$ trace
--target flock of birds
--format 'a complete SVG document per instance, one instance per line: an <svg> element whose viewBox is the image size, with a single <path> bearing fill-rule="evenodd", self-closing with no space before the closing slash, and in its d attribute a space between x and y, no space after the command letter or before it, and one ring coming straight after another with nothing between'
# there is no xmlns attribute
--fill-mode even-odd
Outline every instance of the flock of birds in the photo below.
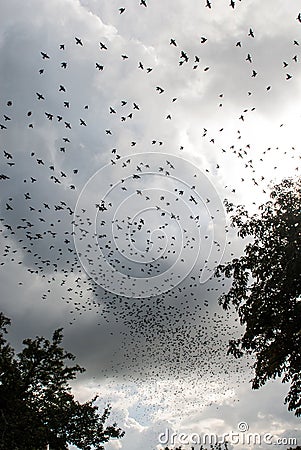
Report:
<svg viewBox="0 0 301 450"><path fill-rule="evenodd" d="M280 150L271 146L259 152L249 143L244 141L243 131L238 130L231 145L221 145L226 128L220 127L216 133L204 126L200 138L204 146L210 147L214 163L198 168L183 158L189 158L184 141L174 151L156 130L141 152L139 127L146 120L143 102L125 96L116 99L116 94L106 96L101 119L106 124L102 130L96 124L93 109L74 88L69 70L77 59L83 58L86 45L85 38L76 36L63 43L58 42L55 54L43 48L38 56L34 54L33 77L39 76L38 85L28 105L21 104L20 98L0 98L1 158L1 271L20 265L27 274L18 283L21 287L30 282L30 277L42 279L46 289L41 300L51 301L52 296L60 293L63 304L69 308L69 325L74 327L84 313L94 313L99 327L108 329L108 340L117 341L117 348L105 367L101 367L101 376L114 377L118 380L153 381L170 378L176 381L173 406L178 413L183 399L181 380L189 380L190 388L196 392L201 380L205 381L209 395L205 402L226 387L225 376L232 376L235 383L248 380L250 375L247 368L225 356L228 340L239 334L239 325L231 312L223 313L216 304L216 300L226 286L225 280L208 280L225 252L229 259L238 249L230 247L235 234L227 228L220 195L235 197L239 186L226 184L218 195L213 186L214 179L220 179L228 159L242 164L240 182L249 182L259 192L266 193L269 180L260 168L267 158L277 161ZM118 56L118 64L132 64L131 70L145 72L147 79L136 89L143 92L145 82L154 98L159 121L173 122L181 106L181 97L168 86L155 79L158 66L132 60L131 54L123 53ZM174 63L171 71L182 70L186 67L209 77L214 68L203 63L203 49L210 44L210 39L200 35L198 56L182 46L173 35L165 45ZM114 42L102 39L97 44L99 59L88 62L92 80L97 76L105 77L112 67L112 59L105 57L112 51L115 58ZM286 83L293 83L299 61L299 42L297 38L292 41L286 60L282 61L281 76ZM83 150L95 130L100 133L100 142L105 149L88 162ZM243 62L250 65L249 79L260 77L255 65L256 55L249 51L240 54ZM281 153L282 157L293 161L297 175L300 157L297 148L292 147ZM241 109L236 123L246 123L256 107ZM245 42L240 40L233 43L233 51L243 52ZM226 94L220 91L216 108L221 109L224 105ZM256 40L256 30L248 28L245 39ZM257 89L271 93L273 86L268 84ZM126 150L118 142L123 134L127 143ZM117 13L126 18L127 9L122 6ZM165 96L166 109L160 110L160 99ZM199 406L200 398L190 402L192 409ZM220 378L223 382L222 387L213 382ZM141 0L140 6L149 7L146 1ZM230 7L235 10L236 2L231 0ZM253 91L247 90L247 97L252 97ZM211 3L207 0L205 7L211 9ZM16 136L25 141L17 143Z"/></svg>

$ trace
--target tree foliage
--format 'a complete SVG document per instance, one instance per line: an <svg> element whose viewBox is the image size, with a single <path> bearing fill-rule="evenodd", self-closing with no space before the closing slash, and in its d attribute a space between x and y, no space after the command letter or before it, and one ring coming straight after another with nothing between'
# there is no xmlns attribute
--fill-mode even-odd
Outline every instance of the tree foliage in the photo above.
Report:
<svg viewBox="0 0 301 450"><path fill-rule="evenodd" d="M62 329L56 330L53 334L52 341L39 337L23 340L24 348L17 355L6 339L7 327L11 321L0 312L0 449L13 450L37 450L44 449L48 443L51 449L63 450L67 448L67 444L72 444L83 450L96 449L103 449L103 443L107 442L112 438L120 438L124 434L117 425L105 426L106 421L111 413L109 405L100 416L95 405L96 397L82 404L75 400L68 382L75 379L78 374L85 370L78 365L67 366L66 362L76 359L71 353L65 351L61 345L63 337Z"/></svg>
<svg viewBox="0 0 301 450"><path fill-rule="evenodd" d="M228 352L239 358L245 351L255 355L255 375L251 385L255 390L265 384L267 380L282 376L282 382L290 382L290 389L285 399L289 410L294 411L296 416L301 415L301 283L300 273L301 265L301 179L292 179L288 178L272 188L269 201L260 207L259 213L250 216L243 206L234 207L231 203L226 202L227 211L233 213L231 217L231 226L238 228L238 237L252 239L245 247L244 255L216 268L216 275L232 279L231 289L218 299L225 310L233 304L238 312L241 324L245 325L245 332L240 339L230 341Z"/></svg>

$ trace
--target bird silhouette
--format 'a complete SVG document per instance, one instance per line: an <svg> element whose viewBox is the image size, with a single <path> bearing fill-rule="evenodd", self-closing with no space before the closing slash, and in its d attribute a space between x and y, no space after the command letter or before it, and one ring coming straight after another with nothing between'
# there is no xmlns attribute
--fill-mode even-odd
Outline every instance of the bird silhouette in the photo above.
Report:
<svg viewBox="0 0 301 450"><path fill-rule="evenodd" d="M37 92L36 93L38 100L45 100L45 97L41 94Z"/></svg>
<svg viewBox="0 0 301 450"><path fill-rule="evenodd" d="M248 36L252 37L253 39L255 37L254 33L251 27L249 30Z"/></svg>

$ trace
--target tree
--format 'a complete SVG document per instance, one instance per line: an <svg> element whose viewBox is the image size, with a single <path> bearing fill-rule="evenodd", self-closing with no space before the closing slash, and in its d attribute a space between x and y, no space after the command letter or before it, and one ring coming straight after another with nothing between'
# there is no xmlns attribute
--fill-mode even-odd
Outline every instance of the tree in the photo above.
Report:
<svg viewBox="0 0 301 450"><path fill-rule="evenodd" d="M76 445L80 449L89 450L93 448L99 450L104 448L103 443L107 442L112 438L121 438L124 433L115 423L109 426L104 425L110 414L109 405L100 416L95 405L96 397L82 404L74 399L68 382L85 370L78 365L68 366L66 362L76 359L73 355L62 348L61 343L63 338L62 329L54 331L52 341L39 337L23 340L24 348L18 355L6 340L7 327L11 321L0 312L0 449L11 450L44 450L49 443L51 449L60 450L66 449L68 444Z"/></svg>
<svg viewBox="0 0 301 450"><path fill-rule="evenodd" d="M228 352L239 358L246 352L255 356L255 375L252 381L253 390L265 384L267 380L282 376L282 382L290 382L290 388L285 400L289 410L294 412L297 417L301 415L301 301L300 293L301 285L300 271L301 265L301 178L295 179L288 178L272 188L269 201L260 207L259 213L250 216L243 206L236 206L226 201L227 212L235 212L231 219L231 226L238 228L238 237L252 239L244 248L244 254L223 265L219 265L216 270L216 276L221 277L232 278L231 289L220 297L219 302L227 310L232 304L238 312L241 324L245 326L245 332L240 339L230 341Z"/></svg>

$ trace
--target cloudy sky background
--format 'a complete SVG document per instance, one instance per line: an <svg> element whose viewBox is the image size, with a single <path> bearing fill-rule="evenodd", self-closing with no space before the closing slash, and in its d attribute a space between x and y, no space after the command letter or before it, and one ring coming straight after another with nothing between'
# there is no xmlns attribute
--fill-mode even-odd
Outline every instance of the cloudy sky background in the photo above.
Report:
<svg viewBox="0 0 301 450"><path fill-rule="evenodd" d="M99 391L101 408L109 401L113 408L112 416L127 433L124 439L106 447L126 449L156 448L159 434L167 428L177 431L225 433L236 429L239 422L246 421L253 432L301 438L299 421L286 411L283 401L287 388L277 381L256 392L250 390L251 361L236 361L226 356L227 341L241 332L234 312L225 314L217 304L218 297L228 286L220 280L208 279L215 264L241 252L242 246L232 230L225 232L224 220L228 221L221 206L223 199L245 204L252 212L267 198L269 183L298 173L300 150L298 143L300 117L300 66L301 24L297 21L298 5L277 1L236 1L234 10L223 0L212 0L211 10L199 1L149 1L146 9L137 2L55 0L51 1L1 2L0 35L0 123L7 127L0 131L1 153L1 173L10 178L1 181L1 308L13 321L9 338L19 348L23 337L39 335L49 336L55 328L64 326L65 344L87 370L74 386L78 398L85 400ZM107 236L98 242L112 267L104 267L100 252L93 251L93 231ZM154 283L141 268L160 272ZM107 211L97 212L95 205L105 197ZM136 292L133 298L121 296L125 287ZM160 295L149 297L151 283ZM150 258L169 255L154 265ZM152 241L152 249L146 252L146 238ZM116 280L121 271L123 275L121 288ZM145 295L133 287L141 283ZM83 46L75 44L75 36L82 40ZM80 261L75 247L85 255ZM188 62L183 62L182 51L189 57ZM45 113L53 114L53 121L47 120ZM105 276L98 285L95 276ZM100 50L100 41L106 45L107 50ZM41 50L50 56L42 60ZM134 172L142 177L133 180ZM122 255L114 250L118 244ZM251 27L255 37L248 36ZM67 92L58 91L61 84ZM13 156L8 160L4 150ZM119 15L119 7L127 8ZM174 38L178 46L169 44Z"/></svg>

